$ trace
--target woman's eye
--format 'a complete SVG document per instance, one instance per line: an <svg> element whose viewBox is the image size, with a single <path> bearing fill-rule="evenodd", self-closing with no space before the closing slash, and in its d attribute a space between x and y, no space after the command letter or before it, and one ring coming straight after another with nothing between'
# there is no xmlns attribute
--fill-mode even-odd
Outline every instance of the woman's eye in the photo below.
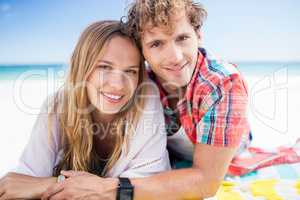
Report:
<svg viewBox="0 0 300 200"><path fill-rule="evenodd" d="M105 70L109 70L111 67L107 65L99 65L98 68Z"/></svg>
<svg viewBox="0 0 300 200"><path fill-rule="evenodd" d="M126 73L133 74L133 75L137 74L137 71L135 70L126 70Z"/></svg>

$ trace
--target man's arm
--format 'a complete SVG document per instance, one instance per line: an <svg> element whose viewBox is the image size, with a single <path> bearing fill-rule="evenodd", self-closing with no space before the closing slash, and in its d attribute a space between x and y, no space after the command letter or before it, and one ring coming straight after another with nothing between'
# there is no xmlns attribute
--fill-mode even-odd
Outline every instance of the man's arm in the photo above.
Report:
<svg viewBox="0 0 300 200"><path fill-rule="evenodd" d="M240 143L240 140L243 134L248 131L248 125L246 116L247 94L242 78L237 73L223 80L217 89L206 96L203 101L198 113L206 113L198 117L202 118L198 123L196 141L194 152L193 167L189 169L176 170L159 174L145 179L133 179L132 182L135 187L135 200L146 199L199 199L214 196L227 171L229 165ZM223 92L220 94L218 88Z"/></svg>
<svg viewBox="0 0 300 200"><path fill-rule="evenodd" d="M134 191L134 200L163 199L169 200L180 199L199 199L214 196L220 184L223 179L229 165L237 148L231 147L217 147L201 144L196 144L195 147L194 160L193 167L189 169L183 169L164 172L147 178L135 179L130 179L135 188Z"/></svg>

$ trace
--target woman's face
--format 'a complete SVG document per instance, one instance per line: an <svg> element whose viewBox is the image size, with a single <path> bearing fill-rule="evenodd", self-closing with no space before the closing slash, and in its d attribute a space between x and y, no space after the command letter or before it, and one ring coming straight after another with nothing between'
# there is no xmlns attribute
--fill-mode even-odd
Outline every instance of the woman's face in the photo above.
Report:
<svg viewBox="0 0 300 200"><path fill-rule="evenodd" d="M108 121L112 119L116 113L120 111L133 96L138 84L140 65L140 54L138 49L128 38L120 36L115 36L105 44L101 54L101 58L97 61L93 70L87 79L88 85L87 89L88 97L91 103L99 112L102 120Z"/></svg>

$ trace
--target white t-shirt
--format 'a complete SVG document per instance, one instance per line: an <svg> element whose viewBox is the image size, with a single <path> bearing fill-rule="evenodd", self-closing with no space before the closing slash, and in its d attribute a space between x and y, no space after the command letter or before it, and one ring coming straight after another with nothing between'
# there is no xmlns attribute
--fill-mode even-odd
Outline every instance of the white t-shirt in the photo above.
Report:
<svg viewBox="0 0 300 200"><path fill-rule="evenodd" d="M180 128L174 135L168 136L168 146L169 150L171 150L173 154L177 155L180 158L189 161L193 161L194 148L194 144L191 141L186 134L184 129L182 125Z"/></svg>
<svg viewBox="0 0 300 200"><path fill-rule="evenodd" d="M138 122L134 135L130 138L129 145L129 149L126 155L122 152L120 157L111 170L107 174L108 177L142 177L149 176L162 171L169 170L170 166L168 154L166 147L167 139L164 122L163 111L159 97L158 88L152 88L146 100L145 106ZM47 100L43 105L31 133L29 141L22 154L17 167L14 172L40 177L47 177L52 176L53 169L60 161L63 155L63 151L60 145L59 137L58 120L54 119L52 124L54 133L49 138L48 129L48 114L47 110L48 106Z"/></svg>

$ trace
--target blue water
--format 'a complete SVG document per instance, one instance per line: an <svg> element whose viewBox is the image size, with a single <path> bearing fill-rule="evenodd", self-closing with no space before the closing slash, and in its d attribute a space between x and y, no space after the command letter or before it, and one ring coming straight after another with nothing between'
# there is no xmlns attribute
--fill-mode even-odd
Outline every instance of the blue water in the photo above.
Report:
<svg viewBox="0 0 300 200"><path fill-rule="evenodd" d="M65 64L43 64L25 65L19 64L17 65L0 65L0 80L15 80L22 75L27 74L28 78L31 79L35 79L39 80L39 79L43 80L48 78L49 74L53 75L57 77L62 75L66 73L67 69L67 65Z"/></svg>
<svg viewBox="0 0 300 200"><path fill-rule="evenodd" d="M285 69L287 70L288 76L299 76L300 74L300 62L240 62L242 63L237 63L238 67L242 73L243 74L246 76L255 75L269 75Z"/></svg>
<svg viewBox="0 0 300 200"><path fill-rule="evenodd" d="M46 79L48 74L52 73L56 76L61 76L62 73L66 74L67 68L68 68L66 64L40 64L38 65L0 65L0 80L15 80L21 75L25 73L29 74L32 73L31 79ZM242 63L237 63L238 67L242 74L246 76L257 75L269 75L279 70L283 69L287 69L289 76L300 76L300 63L292 62L240 62Z"/></svg>

